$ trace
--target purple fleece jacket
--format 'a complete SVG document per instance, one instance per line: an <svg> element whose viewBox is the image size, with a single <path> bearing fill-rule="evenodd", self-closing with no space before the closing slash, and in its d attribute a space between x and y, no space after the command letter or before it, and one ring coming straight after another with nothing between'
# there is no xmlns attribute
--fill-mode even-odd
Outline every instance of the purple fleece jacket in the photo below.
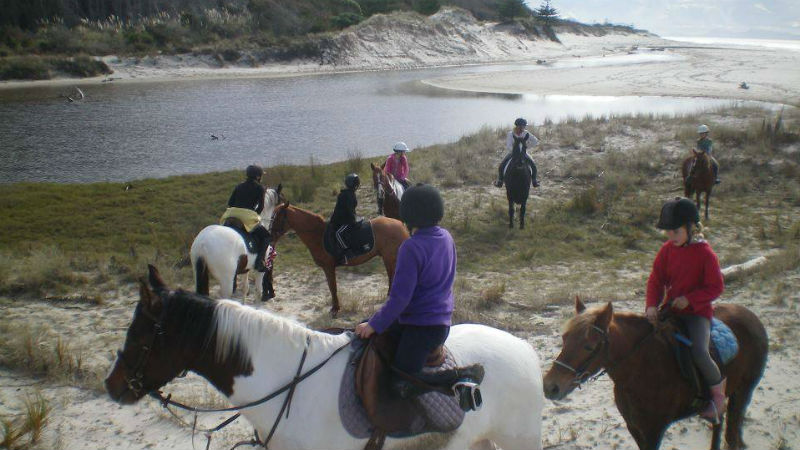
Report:
<svg viewBox="0 0 800 450"><path fill-rule="evenodd" d="M456 272L456 253L454 241L448 231L437 226L418 229L409 239L402 243L398 251L397 264L388 300L379 311L372 316L369 323L377 333L382 333L397 319L400 324L429 326L436 325L451 325L451 318L454 307L454 299L452 289Z"/></svg>

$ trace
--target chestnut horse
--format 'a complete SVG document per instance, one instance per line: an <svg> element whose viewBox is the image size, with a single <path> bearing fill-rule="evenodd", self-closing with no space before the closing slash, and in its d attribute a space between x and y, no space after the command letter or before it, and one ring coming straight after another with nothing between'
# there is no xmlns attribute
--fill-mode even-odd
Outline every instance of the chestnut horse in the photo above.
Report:
<svg viewBox="0 0 800 450"><path fill-rule="evenodd" d="M294 230L309 251L315 263L324 271L332 299L331 314L335 316L340 309L340 305L337 292L336 273L336 259L325 250L323 241L326 228L326 221L320 215L292 206L287 202L275 208L272 219L271 238L272 245L277 245L278 240L290 229ZM345 265L350 266L360 265L378 255L382 257L387 274L390 289L395 269L398 249L401 243L409 238L409 233L404 224L398 220L385 217L378 217L370 220L374 236L374 247L370 252L348 260Z"/></svg>
<svg viewBox="0 0 800 450"><path fill-rule="evenodd" d="M704 150L699 152L692 150L693 155L685 159L682 164L682 175L684 186L685 198L691 198L693 194L696 194L696 205L700 210L700 203L701 193L705 193L705 211L704 218L708 220L709 199L711 195L715 180L710 156Z"/></svg>
<svg viewBox="0 0 800 450"><path fill-rule="evenodd" d="M354 351L351 347L352 333L334 335L315 331L265 310L259 310L228 300L215 300L182 290L173 291L166 286L155 268L150 266L149 283L140 280L140 296L122 348L104 383L110 397L121 404L132 404L189 370L207 379L252 425L262 439L272 438L260 448L342 450L363 448L368 439L351 437L341 421L339 409L340 381ZM445 344L455 360L464 365L482 363L487 375L481 386L484 403L482 410L468 413L460 427L449 433L428 433L413 437L387 437L384 449L435 448L445 450L463 450L469 448L495 448L494 443L506 450L541 450L542 389L539 359L536 352L527 342L501 330L477 324L460 324L452 327Z"/></svg>
<svg viewBox="0 0 800 450"><path fill-rule="evenodd" d="M384 168L385 164L378 166L371 162L373 186L376 193L376 199L378 206L378 213L390 218L400 219L399 209L400 207L400 200L404 192L404 186L391 175L386 173Z"/></svg>
<svg viewBox="0 0 800 450"><path fill-rule="evenodd" d="M639 448L643 450L655 450L659 448L664 432L672 422L697 414L691 405L695 395L692 385L682 377L671 344L649 322L644 316L630 313L614 313L611 304L587 310L581 300L576 298L576 315L566 325L562 336L563 344L561 352L544 378L544 395L551 400L561 400L576 387L604 369L614 383L615 402ZM766 366L768 347L768 340L765 328L755 314L743 306L732 304L716 305L714 315L731 328L739 341L739 352L727 365L720 367L723 376L727 377L727 395L729 397L725 438L730 449L743 449L742 429L746 408ZM713 425L711 450L719 450L722 425Z"/></svg>

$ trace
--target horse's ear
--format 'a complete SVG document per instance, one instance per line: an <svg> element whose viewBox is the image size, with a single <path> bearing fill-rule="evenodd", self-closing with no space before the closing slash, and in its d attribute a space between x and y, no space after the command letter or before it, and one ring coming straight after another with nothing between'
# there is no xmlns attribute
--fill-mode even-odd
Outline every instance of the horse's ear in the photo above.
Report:
<svg viewBox="0 0 800 450"><path fill-rule="evenodd" d="M377 166L374 163L370 162L371 169L374 171L378 170Z"/></svg>
<svg viewBox="0 0 800 450"><path fill-rule="evenodd" d="M282 190L282 183L281 184L280 182L276 188L276 193L280 194Z"/></svg>
<svg viewBox="0 0 800 450"><path fill-rule="evenodd" d="M148 278L150 285L155 292L166 290L167 288L156 267L148 263L148 267L149 273Z"/></svg>
<svg viewBox="0 0 800 450"><path fill-rule="evenodd" d="M290 203L288 200L284 202L282 206L284 208L288 208L290 204Z"/></svg>
<svg viewBox="0 0 800 450"><path fill-rule="evenodd" d="M596 326L606 331L607 331L613 316L613 307L611 302L608 302L606 306L600 311L595 322Z"/></svg>
<svg viewBox="0 0 800 450"><path fill-rule="evenodd" d="M140 302L145 309L152 314L159 314L162 302L160 297L154 292L150 288L147 282L144 278L140 278L139 281Z"/></svg>
<svg viewBox="0 0 800 450"><path fill-rule="evenodd" d="M580 314L586 310L586 306L584 304L581 300L579 296L576 295L575 300L576 315Z"/></svg>

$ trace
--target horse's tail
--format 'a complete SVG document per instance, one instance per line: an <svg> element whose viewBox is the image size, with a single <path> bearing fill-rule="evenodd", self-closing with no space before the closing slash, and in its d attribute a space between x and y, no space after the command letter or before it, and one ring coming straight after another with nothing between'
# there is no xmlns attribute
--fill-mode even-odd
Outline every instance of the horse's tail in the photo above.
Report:
<svg viewBox="0 0 800 450"><path fill-rule="evenodd" d="M207 264L203 257L198 257L194 263L195 278L196 286L196 293L202 295L209 296L209 273Z"/></svg>

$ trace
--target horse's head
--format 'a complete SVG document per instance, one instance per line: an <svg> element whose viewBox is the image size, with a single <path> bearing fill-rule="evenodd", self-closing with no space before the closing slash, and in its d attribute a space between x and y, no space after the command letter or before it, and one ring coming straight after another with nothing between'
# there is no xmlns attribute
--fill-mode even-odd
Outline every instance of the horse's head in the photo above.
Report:
<svg viewBox="0 0 800 450"><path fill-rule="evenodd" d="M175 321L170 321L167 314L171 299L177 295L169 291L160 276L156 268L151 265L149 269L149 284L140 279L140 299L135 309L133 319L128 329L124 347L117 352L117 358L105 381L105 387L112 399L124 404L134 403L150 392L156 390L177 376L188 367L192 353L179 348L175 328Z"/></svg>
<svg viewBox="0 0 800 450"><path fill-rule="evenodd" d="M700 150L693 149L692 152L694 159L693 163L690 169L690 175L695 175L702 172L706 172L711 173L712 169L710 156L704 151Z"/></svg>
<svg viewBox="0 0 800 450"><path fill-rule="evenodd" d="M610 302L604 307L587 309L580 299L576 297L576 315L566 323L562 339L562 350L545 376L543 382L545 396L552 400L559 400L565 397L576 387L586 381L602 369L608 358L608 329L613 317L613 308Z"/></svg>
<svg viewBox="0 0 800 450"><path fill-rule="evenodd" d="M271 218L270 238L273 245L277 243L278 239L284 235L290 228L288 217L289 201L285 201L274 209Z"/></svg>
<svg viewBox="0 0 800 450"><path fill-rule="evenodd" d="M373 163L370 163L371 168L372 172L372 177L373 187L376 192L377 197L380 199L384 198L384 183L383 181L386 177L385 171L379 166L377 166Z"/></svg>
<svg viewBox="0 0 800 450"><path fill-rule="evenodd" d="M271 220L275 207L287 200L282 193L282 184L280 184L275 188L268 188L265 190L264 203L264 207L261 214L262 223L268 231L271 226Z"/></svg>

